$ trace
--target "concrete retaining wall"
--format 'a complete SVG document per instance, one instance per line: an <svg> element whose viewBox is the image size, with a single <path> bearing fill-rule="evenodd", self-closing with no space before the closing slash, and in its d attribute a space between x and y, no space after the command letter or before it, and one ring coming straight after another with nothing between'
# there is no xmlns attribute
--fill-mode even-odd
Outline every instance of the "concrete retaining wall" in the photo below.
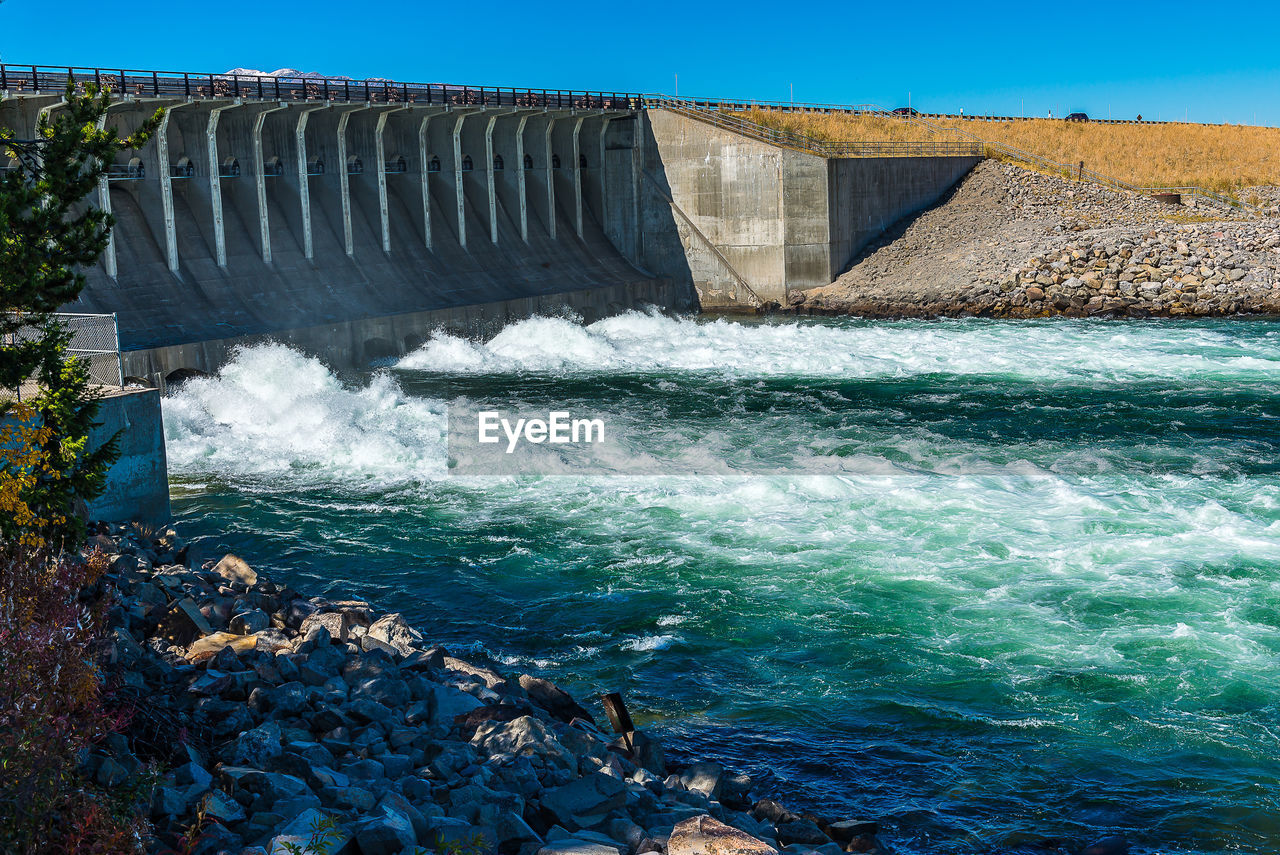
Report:
<svg viewBox="0 0 1280 855"><path fill-rule="evenodd" d="M101 497L89 503L90 519L118 522L133 521L156 524L170 520L170 510L165 449L159 391L131 389L112 393L102 401L98 417L100 424L90 432L90 446L96 448L118 433L120 457L109 471L105 489Z"/></svg>
<svg viewBox="0 0 1280 855"><path fill-rule="evenodd" d="M857 252L892 223L933 203L979 162L977 157L933 157L829 159L763 143L669 110L647 111L645 169L653 199L646 205L645 244L640 255L643 263L655 272L689 269L703 307L733 305L738 276L762 299L785 303L788 291L827 285L839 275ZM665 198L675 205L675 217L662 210Z"/></svg>

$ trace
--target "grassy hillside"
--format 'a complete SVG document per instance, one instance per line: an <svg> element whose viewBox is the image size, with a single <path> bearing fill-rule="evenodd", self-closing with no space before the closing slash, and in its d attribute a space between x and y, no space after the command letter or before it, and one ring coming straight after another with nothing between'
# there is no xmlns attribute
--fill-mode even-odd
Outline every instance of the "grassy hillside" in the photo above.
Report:
<svg viewBox="0 0 1280 855"><path fill-rule="evenodd" d="M958 127L985 140L1003 142L1060 162L1075 164L1083 160L1088 168L1140 185L1197 186L1228 193L1256 185L1280 185L1280 129L1227 125L1170 124L1158 125L1132 125L1080 123L1044 119L1004 122L930 119L934 125ZM817 113L786 113L756 109L742 114L758 123L832 141L871 140L921 141L940 138L923 128L902 120Z"/></svg>

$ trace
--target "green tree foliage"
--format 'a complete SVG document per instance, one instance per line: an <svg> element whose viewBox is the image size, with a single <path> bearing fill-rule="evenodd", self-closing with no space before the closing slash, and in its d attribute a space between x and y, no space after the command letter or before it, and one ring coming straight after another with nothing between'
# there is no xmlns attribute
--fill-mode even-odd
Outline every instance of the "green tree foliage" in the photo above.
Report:
<svg viewBox="0 0 1280 855"><path fill-rule="evenodd" d="M22 407L21 416L47 426L42 454L43 464L26 493L26 501L56 541L66 542L78 532L73 509L76 498L92 499L101 491L105 474L117 451L114 441L90 452L87 438L98 408L98 399L90 385L87 362L66 356L70 335L53 316L59 308L76 300L85 284L83 269L94 264L106 248L113 218L85 201L120 150L141 148L158 127L163 111L158 111L126 138L104 125L111 93L90 84L78 88L69 80L64 103L40 119L34 141L18 140L12 131L0 129L0 155L18 160L19 168L6 173L0 183L0 389L15 389L34 379L39 393ZM0 416L13 410L12 403L0 404ZM0 536L12 537L0 520Z"/></svg>

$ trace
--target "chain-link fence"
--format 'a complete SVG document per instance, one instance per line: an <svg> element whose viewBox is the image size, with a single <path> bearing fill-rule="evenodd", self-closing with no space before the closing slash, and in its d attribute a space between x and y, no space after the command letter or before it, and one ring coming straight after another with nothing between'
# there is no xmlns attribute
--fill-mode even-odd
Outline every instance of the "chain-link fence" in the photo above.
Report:
<svg viewBox="0 0 1280 855"><path fill-rule="evenodd" d="M67 351L68 355L88 360L91 383L101 386L124 387L123 361L120 351L117 318L115 314L82 314L60 313L52 316L71 332L72 338ZM5 337L4 344L12 344L18 341L37 339L40 334L37 328L27 327ZM36 392L36 386L32 383L13 391L20 399Z"/></svg>

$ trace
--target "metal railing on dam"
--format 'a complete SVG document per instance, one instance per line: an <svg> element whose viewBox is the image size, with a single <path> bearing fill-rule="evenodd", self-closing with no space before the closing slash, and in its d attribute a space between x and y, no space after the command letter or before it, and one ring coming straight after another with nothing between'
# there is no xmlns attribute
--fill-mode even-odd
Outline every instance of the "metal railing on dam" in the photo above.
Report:
<svg viewBox="0 0 1280 855"><path fill-rule="evenodd" d="M77 84L92 83L129 98L232 98L253 100L489 107L508 106L526 108L636 110L643 106L643 94L501 87L479 87L438 83L421 83L304 76L252 75L0 64L0 89L15 94L61 94L70 80Z"/></svg>

